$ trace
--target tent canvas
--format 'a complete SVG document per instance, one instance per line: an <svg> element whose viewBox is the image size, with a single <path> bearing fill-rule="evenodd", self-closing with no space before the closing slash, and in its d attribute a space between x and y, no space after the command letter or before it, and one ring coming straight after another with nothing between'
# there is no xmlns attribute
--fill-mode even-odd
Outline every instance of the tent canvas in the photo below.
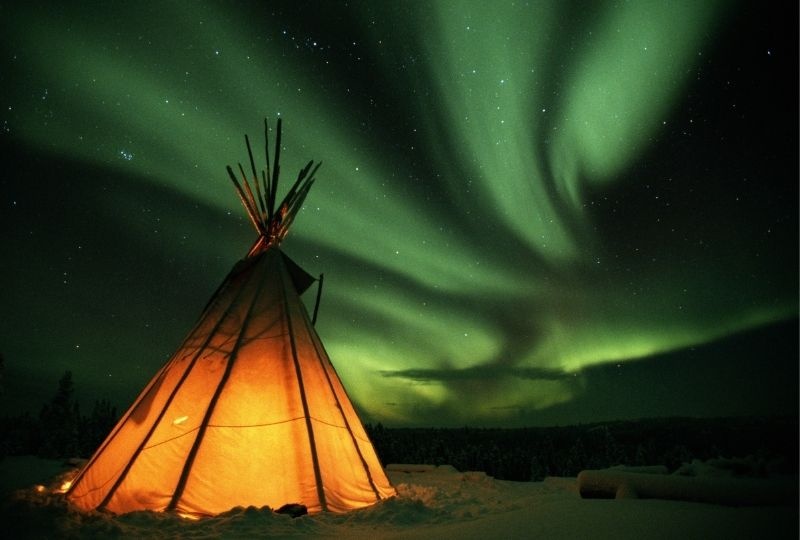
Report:
<svg viewBox="0 0 800 540"><path fill-rule="evenodd" d="M292 503L304 504L310 513L322 511L345 512L395 495L362 424L299 297L315 280L281 251L279 245L314 180L313 161L305 167L277 209L274 200L279 176L280 124L278 120L274 169L263 172L260 187L248 141L255 193L240 164L242 182L227 168L259 236L245 259L237 263L207 305L196 324L170 360L156 374L69 487L67 497L76 507L122 513L138 510L173 511L189 516L215 515L236 506L277 507Z"/></svg>

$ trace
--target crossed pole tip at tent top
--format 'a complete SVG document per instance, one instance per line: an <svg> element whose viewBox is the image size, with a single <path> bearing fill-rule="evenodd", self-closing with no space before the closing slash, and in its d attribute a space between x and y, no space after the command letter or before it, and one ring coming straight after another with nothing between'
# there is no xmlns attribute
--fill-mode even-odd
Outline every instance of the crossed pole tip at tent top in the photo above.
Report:
<svg viewBox="0 0 800 540"><path fill-rule="evenodd" d="M260 182L256 168L249 138L245 133L245 139L253 177L249 180L241 163L237 165L241 176L241 182L237 178L231 166L226 167L238 195L252 223L259 235L259 239L250 251L249 255L268 247L279 245L288 232L288 230L315 180L315 174L321 165L321 161L315 165L312 159L300 171L293 185L276 208L276 200L280 171L280 162L282 119L278 119L274 154L275 158L270 172L270 161L268 127L267 118L264 122L266 169L262 169Z"/></svg>

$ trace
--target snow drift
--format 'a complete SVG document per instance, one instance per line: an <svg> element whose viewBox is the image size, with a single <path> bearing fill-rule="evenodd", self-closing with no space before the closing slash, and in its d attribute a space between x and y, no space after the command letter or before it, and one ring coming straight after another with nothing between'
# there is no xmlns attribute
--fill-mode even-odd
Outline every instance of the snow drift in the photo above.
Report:
<svg viewBox="0 0 800 540"><path fill-rule="evenodd" d="M593 539L650 538L704 539L796 538L798 513L796 505L733 507L684 501L623 499L617 500L580 498L577 479L549 477L542 482L499 481L481 472L460 472L449 466L388 466L388 475L397 490L397 496L374 506L343 514L322 513L295 518L274 513L268 508L235 508L216 517L191 521L170 513L138 512L117 516L106 513L76 511L57 490L63 481L76 473L68 470L47 485L30 486L5 497L0 512L5 534L14 538L217 538L224 537L247 538L264 537L319 538L323 537L384 539L493 538ZM7 458L0 462L0 479L10 478L9 471L24 467L36 479L54 462L27 458Z"/></svg>

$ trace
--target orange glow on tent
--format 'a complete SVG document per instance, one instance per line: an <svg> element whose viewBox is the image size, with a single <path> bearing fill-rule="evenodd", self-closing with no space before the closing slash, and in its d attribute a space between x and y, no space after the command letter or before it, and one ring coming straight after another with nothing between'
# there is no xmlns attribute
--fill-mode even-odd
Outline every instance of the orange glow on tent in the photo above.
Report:
<svg viewBox="0 0 800 540"><path fill-rule="evenodd" d="M172 511L187 518L219 514L239 505L276 508L292 502L306 506L309 513L324 511L341 512L373 504L396 494L382 468L373 447L299 296L316 281L278 248L314 180L313 161L305 167L276 211L275 198L279 172L280 124L278 120L275 165L272 175L262 173L263 191L250 154L256 198L240 165L243 187L228 167L238 194L259 236L246 258L235 265L173 357L155 375L76 478L65 487L69 501L82 510L101 509L120 514L137 510Z"/></svg>
<svg viewBox="0 0 800 540"><path fill-rule="evenodd" d="M74 481L71 480L63 482L59 489L56 491L59 493L65 493L69 490L72 485L73 482Z"/></svg>

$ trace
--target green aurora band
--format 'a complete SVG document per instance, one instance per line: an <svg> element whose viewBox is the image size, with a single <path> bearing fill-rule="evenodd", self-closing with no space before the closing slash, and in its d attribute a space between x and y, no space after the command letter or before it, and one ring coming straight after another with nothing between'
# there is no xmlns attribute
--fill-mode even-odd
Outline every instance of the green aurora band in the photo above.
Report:
<svg viewBox="0 0 800 540"><path fill-rule="evenodd" d="M284 248L310 271L327 273L319 331L350 393L372 418L402 425L422 416L453 424L497 422L521 408L533 411L568 401L582 391L581 369L601 363L627 361L700 343L793 315L797 304L789 298L779 305L763 301L757 291L745 291L735 298L702 297L716 276L634 260L634 272L608 272L617 252L596 235L587 207L593 194L613 185L653 142L687 84L700 49L710 44L722 10L714 1L595 3L567 39L562 29L575 10L562 3L437 2L412 14L406 6L363 7L359 15L367 27L376 9L385 25L372 38L385 51L376 62L397 98L413 110L430 169L440 171L446 204L406 180L429 174L427 169L380 145L381 138L357 129L365 113L356 106L345 82L327 79L323 57L292 46L279 19L253 22L216 4L191 3L191 14L172 2L128 13L43 13L30 7L9 31L20 52L16 62L29 64L26 84L43 88L41 96L20 96L13 133L41 150L137 176L220 215L233 212L238 226L245 220L224 172L224 165L247 160L242 132L259 142L261 116L285 118L283 171L290 176L309 158L323 160L319 178ZM192 257L212 249L222 254L207 279L219 279L248 246L242 226L203 235L200 210L189 223L173 223L163 214L162 231L173 239L152 244L167 257ZM150 224L139 220L122 225L148 239ZM398 74L398 57L414 56L416 63ZM144 372L154 373L161 360L155 353Z"/></svg>

